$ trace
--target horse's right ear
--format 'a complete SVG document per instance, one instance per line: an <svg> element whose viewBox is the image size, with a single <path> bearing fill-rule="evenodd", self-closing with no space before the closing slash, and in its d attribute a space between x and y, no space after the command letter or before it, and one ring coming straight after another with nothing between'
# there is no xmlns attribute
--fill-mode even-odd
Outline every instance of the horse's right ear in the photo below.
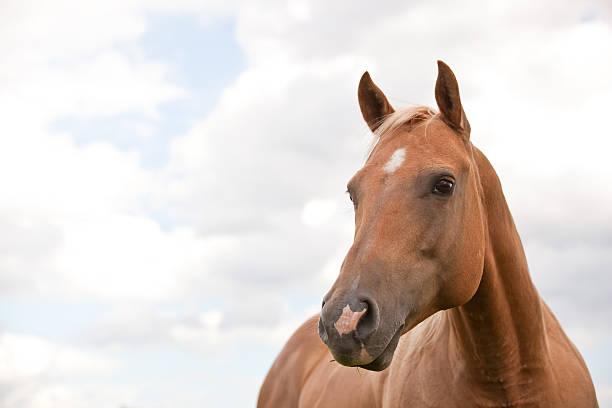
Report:
<svg viewBox="0 0 612 408"><path fill-rule="evenodd" d="M362 76L359 84L358 93L358 98L361 111L364 118L371 130L374 131L380 126L386 116L392 114L394 110L381 90L375 85L367 71Z"/></svg>

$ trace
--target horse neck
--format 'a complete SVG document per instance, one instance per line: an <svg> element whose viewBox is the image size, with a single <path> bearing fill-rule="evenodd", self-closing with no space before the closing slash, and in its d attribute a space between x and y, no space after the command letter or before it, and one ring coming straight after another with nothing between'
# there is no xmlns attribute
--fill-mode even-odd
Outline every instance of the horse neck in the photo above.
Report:
<svg viewBox="0 0 612 408"><path fill-rule="evenodd" d="M483 195L482 204L486 213L487 237L483 274L478 290L469 302L449 311L451 326L456 334L458 348L468 365L467 370L480 381L496 383L504 388L506 384L519 383L523 374L533 375L543 368L546 340L541 300L530 278L526 259L520 239L502 191L498 177L485 156L474 147L474 154L481 180Z"/></svg>

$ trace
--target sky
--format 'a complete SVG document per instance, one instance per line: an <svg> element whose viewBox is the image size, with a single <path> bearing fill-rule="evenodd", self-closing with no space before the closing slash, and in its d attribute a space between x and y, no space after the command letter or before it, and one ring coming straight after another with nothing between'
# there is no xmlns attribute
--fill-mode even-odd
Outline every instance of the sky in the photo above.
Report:
<svg viewBox="0 0 612 408"><path fill-rule="evenodd" d="M563 1L463 2L460 8L451 1L258 1L65 1L45 2L5 0L0 4L0 192L0 406L8 408L90 407L143 408L222 406L253 407L265 374L290 334L319 308L322 297L334 281L353 234L352 206L345 192L347 181L363 163L371 136L359 112L356 94L360 75L367 69L395 106L433 105L437 58L449 64L457 76L474 143L487 155L498 173L525 247L534 283L586 360L602 407L612 407L612 284L609 277L612 248L612 188L610 102L612 94L612 10L609 0Z"/></svg>

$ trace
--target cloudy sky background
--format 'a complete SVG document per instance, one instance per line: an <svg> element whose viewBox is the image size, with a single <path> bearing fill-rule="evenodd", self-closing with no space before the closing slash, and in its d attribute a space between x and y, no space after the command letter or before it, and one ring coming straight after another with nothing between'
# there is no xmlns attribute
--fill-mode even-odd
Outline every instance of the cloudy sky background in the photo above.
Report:
<svg viewBox="0 0 612 408"><path fill-rule="evenodd" d="M612 251L612 129L612 7L608 0L566 1L463 2L459 8L453 2L289 1L171 1L43 2L6 0L0 4L0 278L0 406L9 408L254 406L262 378L291 332L320 306L320 300L333 281L352 237L352 208L344 192L347 179L361 166L370 136L358 110L355 87L366 68L396 106L414 103L434 105L435 59L445 60L458 76L465 110L472 126L472 141L486 153L498 172L525 246L534 282L588 362L602 407L612 407L612 288L610 262Z"/></svg>

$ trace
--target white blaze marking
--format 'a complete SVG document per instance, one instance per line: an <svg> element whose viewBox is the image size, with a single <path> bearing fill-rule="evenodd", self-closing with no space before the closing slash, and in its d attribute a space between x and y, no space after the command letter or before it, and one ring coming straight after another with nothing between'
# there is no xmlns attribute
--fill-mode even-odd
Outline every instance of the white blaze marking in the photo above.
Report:
<svg viewBox="0 0 612 408"><path fill-rule="evenodd" d="M401 166L405 159L405 155L406 151L403 147L395 151L391 156L389 160L383 168L386 173L390 174L397 170Z"/></svg>

